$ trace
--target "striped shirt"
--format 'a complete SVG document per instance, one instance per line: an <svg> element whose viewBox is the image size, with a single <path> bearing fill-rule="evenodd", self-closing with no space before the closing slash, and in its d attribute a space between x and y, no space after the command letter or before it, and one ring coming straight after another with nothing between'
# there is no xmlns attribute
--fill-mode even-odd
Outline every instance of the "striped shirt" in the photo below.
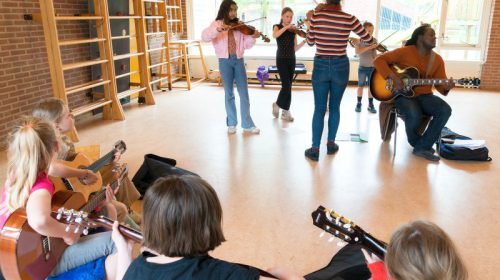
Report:
<svg viewBox="0 0 500 280"><path fill-rule="evenodd" d="M370 43L372 40L372 36L368 34L358 19L353 15L343 12L339 5L329 5L324 8L313 13L310 23L310 27L306 39L309 46L316 45L316 55L340 56L345 55L349 36L351 31L357 34L361 40Z"/></svg>

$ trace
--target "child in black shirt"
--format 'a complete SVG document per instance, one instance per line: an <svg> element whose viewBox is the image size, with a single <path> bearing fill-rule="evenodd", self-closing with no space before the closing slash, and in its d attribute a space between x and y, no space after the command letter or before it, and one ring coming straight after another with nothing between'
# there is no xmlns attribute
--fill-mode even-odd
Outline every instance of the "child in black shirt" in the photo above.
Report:
<svg viewBox="0 0 500 280"><path fill-rule="evenodd" d="M291 103L291 85L295 70L296 59L295 52L299 50L305 43L305 40L298 44L296 35L292 30L298 28L291 23L293 18L293 12L291 8L286 7L282 10L281 17L281 23L273 26L273 37L276 38L277 44L276 64L278 69L282 86L276 102L272 104L272 114L276 119L279 115L279 110L282 109L282 113L281 118L286 121L293 121L294 119L289 111Z"/></svg>

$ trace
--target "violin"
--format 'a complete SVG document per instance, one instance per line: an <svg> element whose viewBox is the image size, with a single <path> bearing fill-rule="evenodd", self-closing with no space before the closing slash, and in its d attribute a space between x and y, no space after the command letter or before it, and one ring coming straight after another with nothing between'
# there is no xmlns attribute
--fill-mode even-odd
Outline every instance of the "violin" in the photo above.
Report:
<svg viewBox="0 0 500 280"><path fill-rule="evenodd" d="M306 38L307 33L303 30L298 28L292 28L294 29L290 30L292 32L303 38Z"/></svg>
<svg viewBox="0 0 500 280"><path fill-rule="evenodd" d="M306 38L307 32L300 28L304 23L303 21L301 24L287 30L303 38Z"/></svg>
<svg viewBox="0 0 500 280"><path fill-rule="evenodd" d="M387 52L388 50L386 46L380 43L379 43L376 48L376 50L382 53Z"/></svg>
<svg viewBox="0 0 500 280"><path fill-rule="evenodd" d="M240 21L236 18L229 23L230 28L228 29L240 31L241 33L245 35L249 35L253 36L256 32L260 33L259 35L262 40L267 43L269 43L270 39L265 35L256 30L256 28L250 25L248 25Z"/></svg>
<svg viewBox="0 0 500 280"><path fill-rule="evenodd" d="M384 45L380 43L378 43L375 49L379 52L383 53L388 51L387 47ZM356 38L352 37L349 37L348 40L349 44L353 47L360 43L360 40Z"/></svg>

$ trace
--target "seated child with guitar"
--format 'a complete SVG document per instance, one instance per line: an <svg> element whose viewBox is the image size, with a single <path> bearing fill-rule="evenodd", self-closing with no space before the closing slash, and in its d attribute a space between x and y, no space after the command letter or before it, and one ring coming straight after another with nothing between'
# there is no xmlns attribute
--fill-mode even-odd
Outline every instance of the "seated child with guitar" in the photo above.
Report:
<svg viewBox="0 0 500 280"><path fill-rule="evenodd" d="M440 227L433 223L425 221L414 221L400 227L392 236L385 257L385 264L375 255L369 253L362 249L371 272L373 280L385 280L389 279L394 280L432 279L449 280L467 280L467 271L452 241L449 237Z"/></svg>
<svg viewBox="0 0 500 280"><path fill-rule="evenodd" d="M52 200L55 191L54 186L48 177L47 173L51 164L57 156L59 143L53 125L41 119L29 116L22 118L20 122L13 130L9 137L8 165L7 176L0 202L0 242L1 246L0 254L2 271L6 278L43 279L50 275L58 275L76 267L102 257L107 256L105 263L105 268L107 279L115 279L117 271L117 258L110 232L100 233L82 237L71 228L67 231L66 226L52 218ZM30 252L26 250L9 251L10 247L5 244L22 235L17 231L13 234L17 226L21 227L20 231L31 231L31 238L21 240L17 245L36 249L37 244L44 240L43 247L45 251L36 251ZM19 253L34 255L39 254L35 261L34 265L28 264L24 267L19 267L24 260L17 260ZM112 214L113 206L109 203L111 192L108 187L106 205ZM18 211L26 213L17 217ZM37 239L36 234L40 235Z"/></svg>
<svg viewBox="0 0 500 280"><path fill-rule="evenodd" d="M33 110L32 115L46 120L54 124L59 133L60 137L61 146L57 160L51 165L49 172L50 176L63 178L79 176L79 172L84 172L90 176L79 181L89 186L100 180L100 175L92 172L93 170L70 167L67 161L73 161L77 156L73 142L64 134L68 132L74 128L74 119L67 106L62 100L55 98L48 98L39 102ZM132 203L139 199L140 195L128 176L124 176L120 186L117 190L116 196L119 201L113 200L113 204L117 210L118 218L119 222L125 222L138 230L137 224L140 224L140 216L132 211L130 207ZM113 156L113 163L117 163L120 158L121 153L118 148ZM111 165L106 165L98 170L102 172L109 171ZM75 190L87 193L85 188ZM86 158L82 154L81 157Z"/></svg>
<svg viewBox="0 0 500 280"><path fill-rule="evenodd" d="M125 279L161 279L165 280L174 279L199 280L214 279L238 280L251 279L269 279L269 277L292 280L305 278L295 275L283 268L273 268L265 272L249 266L236 264L213 258L207 253L220 245L225 239L222 230L222 209L215 190L204 180L196 176L183 175L185 176L170 176L158 179L146 192L143 203L143 246L144 252L130 264L127 271L127 264L120 263L119 267L124 270L118 273L118 277ZM115 241L119 255L126 255L129 250L124 239L115 231Z"/></svg>

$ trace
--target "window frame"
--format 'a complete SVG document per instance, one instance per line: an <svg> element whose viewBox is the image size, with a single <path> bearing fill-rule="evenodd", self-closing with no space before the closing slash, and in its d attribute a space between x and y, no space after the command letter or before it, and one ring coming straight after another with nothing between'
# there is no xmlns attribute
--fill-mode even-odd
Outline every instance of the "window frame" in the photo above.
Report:
<svg viewBox="0 0 500 280"><path fill-rule="evenodd" d="M446 25L448 2L447 0L439 0L441 3L441 10L439 22L445 24L439 24L439 29L437 33L439 34L436 49L439 50L449 50L480 51L480 61L484 61L487 49L486 45L488 38L488 31L490 27L491 15L492 17L491 9L493 4L493 0L483 0L482 13L479 28L479 38L477 44L469 44L445 43L442 35L446 29ZM376 0L377 2L376 20L374 24L375 25L374 36L378 35L381 18L380 12L381 12L381 0ZM194 40L194 20L188 20L187 25L187 37ZM193 0L186 0L186 13L189 19L193 18ZM213 1L216 6L220 5L221 0L204 0L207 4ZM281 7L286 7L286 0L281 0Z"/></svg>

